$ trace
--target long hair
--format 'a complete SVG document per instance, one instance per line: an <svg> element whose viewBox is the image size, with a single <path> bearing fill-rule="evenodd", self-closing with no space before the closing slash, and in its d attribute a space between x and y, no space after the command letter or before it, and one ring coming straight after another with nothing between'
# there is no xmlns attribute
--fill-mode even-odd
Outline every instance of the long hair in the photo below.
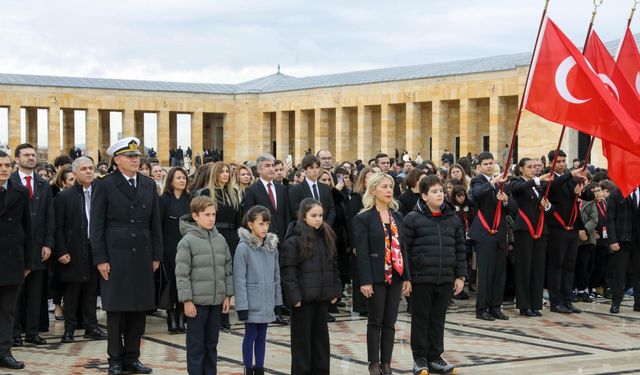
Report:
<svg viewBox="0 0 640 375"><path fill-rule="evenodd" d="M174 177L175 177L176 173L183 173L186 178L187 182L184 193L189 194L189 180L187 171L184 168L177 166L170 168L164 183L161 195L168 194L173 194L174 190L172 185Z"/></svg>
<svg viewBox="0 0 640 375"><path fill-rule="evenodd" d="M366 191L363 197L363 209L360 211L363 212L372 209L375 205L375 200L374 192L377 187L385 180L390 180L392 188L395 183L393 178L389 175L383 172L378 172L369 178ZM393 198L388 204L388 208L394 211L397 211L399 207L399 203Z"/></svg>
<svg viewBox="0 0 640 375"><path fill-rule="evenodd" d="M318 206L322 208L322 206L320 202L312 198L305 198L300 204L298 212L298 218L297 227L300 233L302 241L302 247L299 253L299 260L303 261L310 258L315 254L318 237L314 228L306 224L304 220L305 216L313 207ZM335 239L336 241L336 234L328 224L323 221L321 226L323 235L322 241L324 241L326 249L326 256L330 259L334 259L336 252Z"/></svg>
<svg viewBox="0 0 640 375"><path fill-rule="evenodd" d="M514 175L517 177L523 176L523 174L520 168L524 168L527 162L532 160L531 158L525 157L521 159L520 159L514 171Z"/></svg>
<svg viewBox="0 0 640 375"><path fill-rule="evenodd" d="M467 180L467 174L464 168L460 164L454 163L449 167L448 172L448 178L451 178L451 173L453 169L459 169L462 173L462 177L460 181L467 191L469 188L469 184Z"/></svg>
<svg viewBox="0 0 640 375"><path fill-rule="evenodd" d="M215 190L220 190L223 204L231 206L236 209L240 206L237 190L233 186L231 173L229 165L221 161L217 161L212 167L208 183L207 185L210 192L210 196L214 201L218 207L218 197ZM224 169L225 167L229 173L229 179L224 185L220 180L220 175Z"/></svg>
<svg viewBox="0 0 640 375"><path fill-rule="evenodd" d="M72 173L72 167L70 166L66 166L64 167L59 169L57 173L55 178L54 185L61 189L65 188L64 184L67 178L68 174Z"/></svg>
<svg viewBox="0 0 640 375"><path fill-rule="evenodd" d="M235 172L235 175L233 179L234 184L232 185L236 188L241 199L244 194L244 191L254 180L253 174L250 168L243 164L238 166ZM241 186L239 179L240 171L245 170L251 175L251 180L247 186Z"/></svg>
<svg viewBox="0 0 640 375"><path fill-rule="evenodd" d="M366 167L361 170L355 183L353 191L361 195L364 195L366 188L366 182L365 184L366 177L368 173L375 173L375 171L370 167Z"/></svg>
<svg viewBox="0 0 640 375"><path fill-rule="evenodd" d="M210 177L211 170L211 166L207 164L203 164L196 169L195 175L191 187L191 191L195 192L205 187Z"/></svg>

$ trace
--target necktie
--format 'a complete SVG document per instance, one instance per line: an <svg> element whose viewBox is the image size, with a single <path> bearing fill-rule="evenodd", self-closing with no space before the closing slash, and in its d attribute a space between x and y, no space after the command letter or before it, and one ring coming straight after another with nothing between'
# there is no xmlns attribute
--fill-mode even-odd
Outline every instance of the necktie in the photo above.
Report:
<svg viewBox="0 0 640 375"><path fill-rule="evenodd" d="M31 181L32 180L32 176L25 176L26 184L27 189L28 187L29 193L29 198L32 200L34 196L33 189Z"/></svg>
<svg viewBox="0 0 640 375"><path fill-rule="evenodd" d="M0 186L0 212L4 207L4 205L6 193L5 193L6 191L4 187Z"/></svg>
<svg viewBox="0 0 640 375"><path fill-rule="evenodd" d="M319 196L317 188L317 184L313 184L313 191L314 199L318 200L319 202Z"/></svg>
<svg viewBox="0 0 640 375"><path fill-rule="evenodd" d="M89 230L90 224L90 211L91 193L88 189L84 191L85 197L84 201L85 205L85 210L87 221L87 238L91 237L90 236L90 232Z"/></svg>
<svg viewBox="0 0 640 375"><path fill-rule="evenodd" d="M135 179L131 178L129 178L128 181L130 184L130 186L134 189L136 188Z"/></svg>
<svg viewBox="0 0 640 375"><path fill-rule="evenodd" d="M274 209L277 210L276 202L274 193L272 187L272 183L268 183L267 185L268 189L268 194L271 202Z"/></svg>

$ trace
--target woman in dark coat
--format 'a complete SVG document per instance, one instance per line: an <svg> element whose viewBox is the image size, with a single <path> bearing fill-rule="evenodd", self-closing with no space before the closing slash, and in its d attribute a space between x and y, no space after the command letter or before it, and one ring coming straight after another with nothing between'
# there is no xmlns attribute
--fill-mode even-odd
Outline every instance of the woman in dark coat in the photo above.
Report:
<svg viewBox="0 0 640 375"><path fill-rule="evenodd" d="M163 256L164 267L167 277L170 282L170 298L172 306L167 311L167 321L168 331L172 333L181 332L185 332L185 326L184 309L178 301L177 295L175 271L175 260L177 249L177 245L182 237L179 228L179 221L180 217L190 212L190 203L191 199L187 187L188 178L186 170L181 167L172 167L168 173L166 183L162 194L159 200L160 215L162 224L163 244L164 251Z"/></svg>
<svg viewBox="0 0 640 375"><path fill-rule="evenodd" d="M226 163L219 161L212 166L209 180L207 186L199 191L199 195L203 195L211 197L214 201L216 205L216 221L215 225L217 230L225 239L228 245L233 259L239 240L237 230L241 226L242 218L242 212L239 195L232 183L230 168ZM222 313L221 318L221 328L230 329L229 313Z"/></svg>
<svg viewBox="0 0 640 375"><path fill-rule="evenodd" d="M418 184L420 180L427 176L427 172L426 171L415 168L407 175L406 180L407 189L398 197L398 201L400 205L399 211L404 217L413 210L420 197L419 189Z"/></svg>

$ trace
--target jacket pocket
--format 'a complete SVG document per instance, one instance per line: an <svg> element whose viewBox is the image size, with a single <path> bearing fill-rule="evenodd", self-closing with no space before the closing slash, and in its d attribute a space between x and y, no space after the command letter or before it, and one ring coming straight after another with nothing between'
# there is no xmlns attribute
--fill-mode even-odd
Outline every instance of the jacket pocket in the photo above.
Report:
<svg viewBox="0 0 640 375"><path fill-rule="evenodd" d="M260 311L263 299L263 295L261 285L253 283L247 283L247 297L248 301L249 311Z"/></svg>

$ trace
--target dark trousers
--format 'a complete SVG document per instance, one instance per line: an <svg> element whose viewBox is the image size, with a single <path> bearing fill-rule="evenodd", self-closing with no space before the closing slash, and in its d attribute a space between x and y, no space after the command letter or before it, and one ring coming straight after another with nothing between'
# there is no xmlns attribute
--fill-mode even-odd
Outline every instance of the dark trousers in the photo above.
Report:
<svg viewBox="0 0 640 375"><path fill-rule="evenodd" d="M499 241L499 236L503 235L499 233L495 235L488 235L476 241L475 246L477 257L477 269L478 275L477 288L476 311L480 312L494 308L500 308L503 302L506 279L506 270L507 250L503 244Z"/></svg>
<svg viewBox="0 0 640 375"><path fill-rule="evenodd" d="M439 285L430 283L413 284L411 298L412 304L411 327L411 347L414 360L422 358L432 361L440 357L444 350L444 331L445 317L448 305L449 298L452 296L453 284L448 283Z"/></svg>
<svg viewBox="0 0 640 375"><path fill-rule="evenodd" d="M26 278L24 283L21 288L18 301L15 305L14 336L20 336L22 332L32 335L37 335L39 332L41 308L43 293L45 288L43 284L47 270L40 270L36 271L32 271Z"/></svg>
<svg viewBox="0 0 640 375"><path fill-rule="evenodd" d="M577 230L567 231L559 227L549 227L549 239L547 249L547 280L551 306L571 303L575 265L577 254L579 239Z"/></svg>
<svg viewBox="0 0 640 375"><path fill-rule="evenodd" d="M591 276L594 268L594 263L595 245L587 244L579 246L576 260L575 273L575 286L579 292L584 290L588 290L589 288Z"/></svg>
<svg viewBox="0 0 640 375"><path fill-rule="evenodd" d="M608 246L600 246L596 245L594 253L594 258L593 265L594 263L593 271L590 278L589 287L591 288L595 288L606 285L605 281L605 277L607 266L609 249Z"/></svg>
<svg viewBox="0 0 640 375"><path fill-rule="evenodd" d="M219 335L221 309L221 305L196 305L197 314L195 318L187 318L187 333L186 337L187 351L187 369L189 375L213 375L217 374L217 347Z"/></svg>
<svg viewBox="0 0 640 375"><path fill-rule="evenodd" d="M96 305L98 280L99 274L97 268L91 267L89 280L87 282L71 283L66 283L64 289L64 305L65 331L75 331L78 327L78 312L80 309L82 316L82 320L85 324L87 330L98 329L98 324L96 314Z"/></svg>
<svg viewBox="0 0 640 375"><path fill-rule="evenodd" d="M519 309L525 309L542 310L542 305L544 282L546 250L548 237L545 235L535 241L528 232L514 231L515 275L516 307Z"/></svg>
<svg viewBox="0 0 640 375"><path fill-rule="evenodd" d="M13 343L14 314L20 289L20 285L10 285L6 286L0 286L0 356L4 356L5 354L9 353Z"/></svg>
<svg viewBox="0 0 640 375"><path fill-rule="evenodd" d="M353 312L360 313L367 313L367 303L366 299L360 290L361 286L358 271L356 258L352 253L350 265L352 281L352 308Z"/></svg>
<svg viewBox="0 0 640 375"><path fill-rule="evenodd" d="M629 242L619 242L620 248L617 252L613 252L610 256L611 278L611 285L612 299L613 303L619 303L623 300L624 294L624 288L628 269L631 267L631 275L632 285L634 289L634 306L640 306L640 278L638 274L640 271L640 250L639 246Z"/></svg>
<svg viewBox="0 0 640 375"><path fill-rule="evenodd" d="M142 335L144 334L146 321L146 312L113 312L107 311L108 349L109 362L119 361L126 366L131 364L139 358L140 354L140 344Z"/></svg>
<svg viewBox="0 0 640 375"><path fill-rule="evenodd" d="M268 323L245 323L245 334L243 340L242 346L243 364L246 369L250 369L254 367L259 368L264 368L264 363L266 344L266 338ZM255 355L255 363L254 360L254 353Z"/></svg>
<svg viewBox="0 0 640 375"><path fill-rule="evenodd" d="M330 370L329 366L330 360L330 348L327 318L329 302L303 302L300 308L292 308L290 325L291 337L291 374L298 374L302 375L313 374L329 374Z"/></svg>
<svg viewBox="0 0 640 375"><path fill-rule="evenodd" d="M372 285L374 293L371 298L367 299L368 315L367 334L367 343L368 361L371 363L382 362L390 365L393 351L395 335L395 327L402 291L402 282L399 277L397 279L394 272L393 284L389 285L385 283Z"/></svg>

